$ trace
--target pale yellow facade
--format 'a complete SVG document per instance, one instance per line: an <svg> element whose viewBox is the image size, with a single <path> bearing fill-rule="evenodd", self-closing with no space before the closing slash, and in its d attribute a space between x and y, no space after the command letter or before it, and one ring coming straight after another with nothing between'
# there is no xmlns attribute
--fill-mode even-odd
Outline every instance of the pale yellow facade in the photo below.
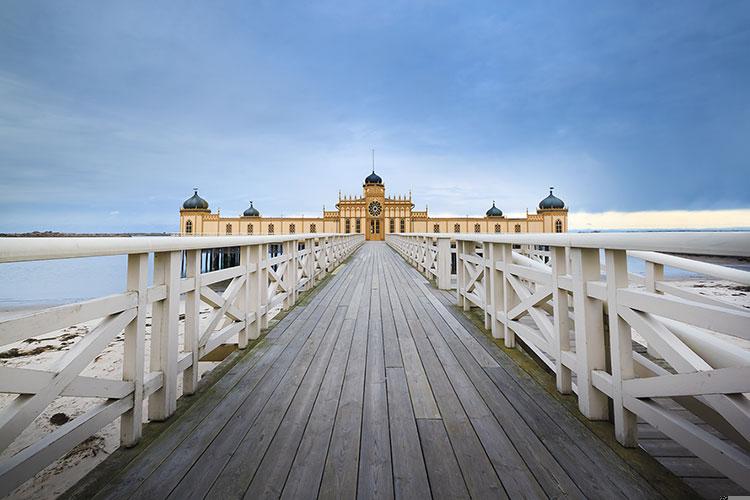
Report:
<svg viewBox="0 0 750 500"><path fill-rule="evenodd" d="M391 197L386 197L385 184L374 172L364 180L361 196L340 196L335 210L324 210L322 217L263 217L251 206L245 213L250 215L227 217L210 211L207 203L196 194L185 202L180 212L180 235L282 235L308 233L356 233L365 234L367 240L383 240L386 234L397 233L539 233L568 232L568 208L552 194L542 202L536 213L529 213L523 218L507 218L502 215L489 215L501 212L493 206L485 217L430 217L426 211L414 210L411 194ZM554 208L541 208L549 198L558 202Z"/></svg>

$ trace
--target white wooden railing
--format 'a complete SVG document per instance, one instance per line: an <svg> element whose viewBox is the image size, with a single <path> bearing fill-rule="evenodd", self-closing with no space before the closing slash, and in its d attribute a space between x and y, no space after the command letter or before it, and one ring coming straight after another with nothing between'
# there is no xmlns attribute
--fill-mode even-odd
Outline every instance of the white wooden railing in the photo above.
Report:
<svg viewBox="0 0 750 500"><path fill-rule="evenodd" d="M194 393L199 379L198 362L214 349L234 339L242 349L266 327L270 318L280 309L292 307L300 291L306 291L353 252L364 240L362 235L324 234L305 234L293 236L219 237L72 238L8 238L0 240L0 263L127 254L126 290L119 294L52 308L0 321L0 348L87 321L100 319L99 324L62 354L49 369L20 368L0 364L0 392L18 395L0 411L0 452L6 452L0 463L0 498L114 420L121 418L121 445L132 446L141 438L143 402L148 399L148 419L165 420L177 409L178 377L182 373L183 394ZM12 455L7 450L53 401L62 396L98 399L101 403ZM121 380L81 376L81 372L124 330L124 343ZM211 272L201 272L201 250L221 247L240 247L240 265ZM228 280L224 293L215 292L209 285ZM148 283L149 254L153 254L153 284ZM282 246L282 254L269 257L271 244ZM184 328L180 328L180 299L184 297ZM149 365L145 364L147 336L150 340ZM148 310L152 315L150 335L146 335ZM201 318L199 312L209 306L208 318ZM180 268L185 251L185 278Z"/></svg>
<svg viewBox="0 0 750 500"><path fill-rule="evenodd" d="M455 241L457 302L465 311L476 306L484 311L485 326L509 348L521 340L555 373L560 393L577 392L580 411L591 420L609 419L609 399L613 400L615 435L624 446L637 446L637 417L642 418L745 488L750 489L750 352L739 344L750 340L750 309L664 281L664 266L688 271L746 286L750 285L750 272L675 256L668 253L738 256L750 256L750 233L674 233L489 235L435 234L388 235L386 241L423 274L435 278L439 288L451 289L450 260L451 241ZM645 261L645 276L629 273L627 256ZM633 331L648 348L647 353L633 351ZM673 411L663 404L668 398L680 404L682 411Z"/></svg>

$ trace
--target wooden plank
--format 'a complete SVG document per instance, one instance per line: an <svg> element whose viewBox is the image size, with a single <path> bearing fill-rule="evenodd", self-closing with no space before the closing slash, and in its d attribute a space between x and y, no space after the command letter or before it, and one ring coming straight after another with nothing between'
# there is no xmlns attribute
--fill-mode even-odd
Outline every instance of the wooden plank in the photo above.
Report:
<svg viewBox="0 0 750 500"><path fill-rule="evenodd" d="M574 464L585 457L595 457L594 463L600 467L599 479L606 477L610 481L614 482L622 493L631 498L638 498L659 496L657 492L648 484L627 464L561 405L557 402L534 380L500 350L495 347L491 340L473 326L467 318L454 309L448 309L488 350L502 367L506 374L501 377L492 379L494 383L502 382L503 393L525 419L529 414L534 415L540 410L550 418L544 425L536 424L531 427L536 432L543 431L567 437L579 447L574 461L569 463L562 461L561 465L567 469L572 469ZM441 303L447 306L452 305L446 300L441 298ZM556 447L550 445L550 450L556 453Z"/></svg>
<svg viewBox="0 0 750 500"><path fill-rule="evenodd" d="M377 271L381 285L378 290L380 297L382 322L384 345L384 356L386 368L391 367L402 367L403 365L401 352L397 335L393 308L390 303L388 287L384 285L383 258L377 260Z"/></svg>
<svg viewBox="0 0 750 500"><path fill-rule="evenodd" d="M392 498L394 493L393 488L393 474L392 470L386 387L385 382L385 366L382 325L380 313L380 297L378 289L380 283L377 275L374 275L372 285L370 319L369 323L365 388L364 399L357 496L364 498ZM370 251L374 253L376 259L381 258L374 246L370 246Z"/></svg>
<svg viewBox="0 0 750 500"><path fill-rule="evenodd" d="M222 403L214 407L183 441L164 457L158 466L141 484L138 492L143 492L144 496L167 496L192 467L201 470L201 464L207 463L206 477L215 476L229 457L212 459L221 442L234 440L235 447L248 428L242 428L242 424L249 426L253 419L279 382L292 362L312 335L331 302L342 294L350 280L350 276L342 275L341 279L333 281L329 286L328 293L320 296L320 300L315 302L316 307L311 307L294 319L285 334L269 346L268 350L241 378L232 390L227 393ZM198 490L210 487L210 480L203 480ZM197 473L191 478L197 480Z"/></svg>
<svg viewBox="0 0 750 500"><path fill-rule="evenodd" d="M370 306L371 284L371 274L367 273L364 279L364 294L358 310L353 340L338 406L335 422L319 492L321 498L354 498L356 494L359 464L361 428L364 396L365 368L367 357L367 335ZM357 264L365 267L372 266L368 247L363 247L357 256Z"/></svg>
<svg viewBox="0 0 750 500"><path fill-rule="evenodd" d="M409 325L414 326L412 333L448 434L468 490L473 497L488 498L508 498L497 475L462 406L456 393L447 377L443 368L424 333L412 308L406 308L414 319ZM393 266L389 266L388 273L389 286L395 287L393 273L398 272Z"/></svg>
<svg viewBox="0 0 750 500"><path fill-rule="evenodd" d="M465 482L442 420L438 419L416 419L425 462L432 492L434 497L450 499L461 499L470 497Z"/></svg>
<svg viewBox="0 0 750 500"><path fill-rule="evenodd" d="M404 499L423 498L430 496L430 487L420 444L420 440L411 403L405 372L402 368L387 368L387 383L388 409L393 465L393 477L395 497Z"/></svg>
<svg viewBox="0 0 750 500"><path fill-rule="evenodd" d="M333 348L336 339L326 333L333 320L342 297L346 294L347 286L343 286L335 294L299 352L285 365L275 364L268 377L248 396L246 401L193 466L194 473L187 474L172 494L177 498L185 494L206 494L224 497L241 495L247 487L282 417L288 408L300 383L319 349L324 353ZM350 287L354 280L349 278L345 283ZM343 313L337 317L343 318Z"/></svg>

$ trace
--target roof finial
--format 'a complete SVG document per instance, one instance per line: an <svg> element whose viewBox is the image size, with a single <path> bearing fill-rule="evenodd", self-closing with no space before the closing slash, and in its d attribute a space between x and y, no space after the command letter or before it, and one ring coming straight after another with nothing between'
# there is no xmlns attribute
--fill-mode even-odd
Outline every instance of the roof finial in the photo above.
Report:
<svg viewBox="0 0 750 500"><path fill-rule="evenodd" d="M550 187L550 194L551 196L554 188L554 187Z"/></svg>
<svg viewBox="0 0 750 500"><path fill-rule="evenodd" d="M372 153L372 172L374 175L375 171L374 167L375 165L375 149L373 148L371 149Z"/></svg>
<svg viewBox="0 0 750 500"><path fill-rule="evenodd" d="M493 207L495 207L495 200L493 200Z"/></svg>
<svg viewBox="0 0 750 500"><path fill-rule="evenodd" d="M194 188L194 192L196 195L198 191L198 187L194 187L193 190Z"/></svg>

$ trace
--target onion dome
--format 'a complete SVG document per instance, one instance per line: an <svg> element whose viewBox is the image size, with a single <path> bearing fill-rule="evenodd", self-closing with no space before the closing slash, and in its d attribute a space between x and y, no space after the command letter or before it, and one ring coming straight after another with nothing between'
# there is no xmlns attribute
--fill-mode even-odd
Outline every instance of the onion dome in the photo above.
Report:
<svg viewBox="0 0 750 500"><path fill-rule="evenodd" d="M563 201L552 194L554 188L550 186L550 194L544 199L539 203L539 209L564 209L565 205Z"/></svg>
<svg viewBox="0 0 750 500"><path fill-rule="evenodd" d="M496 207L495 202L493 199L493 204L491 208L486 212L486 216L489 217L500 217L503 215L502 211L498 208Z"/></svg>
<svg viewBox="0 0 750 500"><path fill-rule="evenodd" d="M250 201L250 207L246 209L243 213L243 216L248 217L259 217L260 215L259 211L255 208L254 209L253 203L254 202Z"/></svg>
<svg viewBox="0 0 750 500"><path fill-rule="evenodd" d="M373 168L372 173L368 176L367 176L365 180L365 184L382 184L382 178L375 173Z"/></svg>
<svg viewBox="0 0 750 500"><path fill-rule="evenodd" d="M183 209L203 210L207 210L209 207L209 203L198 195L198 189L194 187L194 195L192 196L183 203Z"/></svg>

